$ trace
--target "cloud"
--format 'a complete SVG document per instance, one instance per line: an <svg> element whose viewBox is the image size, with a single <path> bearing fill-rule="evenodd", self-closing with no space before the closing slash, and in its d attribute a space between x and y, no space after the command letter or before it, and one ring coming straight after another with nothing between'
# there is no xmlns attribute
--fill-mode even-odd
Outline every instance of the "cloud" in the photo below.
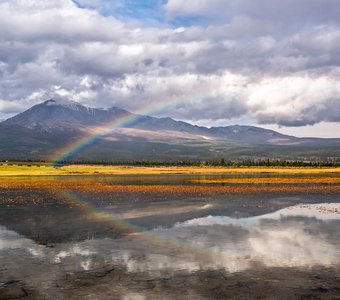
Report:
<svg viewBox="0 0 340 300"><path fill-rule="evenodd" d="M328 76L320 76L312 77L305 74L292 76L283 76L256 80L252 77L226 73L215 75L195 75L189 74L162 76L149 73L146 81L143 75L130 75L116 82L116 86L108 97L118 103L124 99L124 105L131 110L136 110L148 103L157 104L162 98L166 110L161 112L176 118L191 120L214 120L244 117L255 119L261 124L277 124L285 126L301 126L309 124L315 124L321 121L340 122L340 87L336 79Z"/></svg>
<svg viewBox="0 0 340 300"><path fill-rule="evenodd" d="M274 123L286 126L298 126L309 125L324 121L338 122L340 119L338 115L340 112L340 86L336 79L323 76L319 76L315 78L307 76L291 76L280 78L266 79L257 84L251 86L248 104L250 109L254 114L260 123Z"/></svg>
<svg viewBox="0 0 340 300"><path fill-rule="evenodd" d="M60 0L56 1L48 0L42 2L40 1L15 0L11 1L4 1L0 2L1 11L0 12L0 25L2 29L1 38L10 41L17 41L31 43L43 42L72 44L76 42L87 41L114 41L117 36L115 34L122 25L119 21L112 17L103 17L97 11L78 8L71 0Z"/></svg>
<svg viewBox="0 0 340 300"><path fill-rule="evenodd" d="M213 123L218 121L238 118L251 119L257 122L287 126L301 126L323 122L340 122L339 97L340 51L338 42L340 35L340 7L338 1L328 0L273 1L261 0L255 3L249 0L235 1L199 0L186 3L182 1L170 0L162 8L158 0L148 8L132 7L120 0L109 16L106 1L81 1L61 0L55 1L1 0L0 5L1 48L0 53L0 113L14 113L55 95L66 97L96 107L109 107L114 105L133 110L147 105L151 107L160 102L165 103L163 109L149 113L166 115L195 122L209 120ZM163 24L150 22L142 23L140 17L134 21L124 19L120 13L127 10L152 9L165 10L170 19L183 18L182 27L173 27L172 21L163 20ZM207 20L188 25L184 20L189 15L203 16Z"/></svg>

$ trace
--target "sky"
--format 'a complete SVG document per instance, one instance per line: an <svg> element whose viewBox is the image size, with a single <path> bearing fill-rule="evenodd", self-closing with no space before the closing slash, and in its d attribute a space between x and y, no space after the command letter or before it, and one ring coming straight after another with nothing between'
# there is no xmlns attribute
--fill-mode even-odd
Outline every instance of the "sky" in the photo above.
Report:
<svg viewBox="0 0 340 300"><path fill-rule="evenodd" d="M105 108L116 106L132 111L137 111L144 107L158 107L157 111L150 109L150 114L156 116L168 116L196 124L210 126L222 126L234 124L255 125L299 136L340 137L340 0L147 0L143 1L133 0L0 0L0 119L5 119L43 101L56 97L72 100L92 107Z"/></svg>

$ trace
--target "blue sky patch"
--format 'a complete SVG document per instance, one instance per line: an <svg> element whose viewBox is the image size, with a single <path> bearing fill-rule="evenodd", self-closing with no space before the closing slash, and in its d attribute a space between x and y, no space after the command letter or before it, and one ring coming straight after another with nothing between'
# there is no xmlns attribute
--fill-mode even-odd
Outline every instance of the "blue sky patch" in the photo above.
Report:
<svg viewBox="0 0 340 300"><path fill-rule="evenodd" d="M157 24L161 26L168 25L175 27L185 26L189 26L196 24L204 23L204 18L195 15L176 17L172 19L167 19L166 13L164 7L168 0L142 0L144 1L136 0L99 0L95 1L85 0L73 0L79 7L96 9L100 11L102 15L107 16L111 15L123 21L136 20L147 25L153 25Z"/></svg>

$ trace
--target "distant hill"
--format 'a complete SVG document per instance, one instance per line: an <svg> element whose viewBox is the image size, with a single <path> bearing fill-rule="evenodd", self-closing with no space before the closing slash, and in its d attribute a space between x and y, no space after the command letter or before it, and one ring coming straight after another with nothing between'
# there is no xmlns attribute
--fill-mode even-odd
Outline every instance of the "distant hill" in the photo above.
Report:
<svg viewBox="0 0 340 300"><path fill-rule="evenodd" d="M97 142L69 158L76 160L103 160L112 161L135 160L157 160L164 161L187 160L203 160L218 159L222 157L226 159L254 159L271 158L313 160L337 159L340 155L340 139L301 138L285 135L274 131L252 126L242 126L238 125L223 127L214 127L210 128L197 126L170 118L160 118L138 115L116 107L105 109L91 108L72 101L50 99L0 123L0 159L51 159L51 154L70 143L74 143L79 139L93 134L97 135ZM116 124L120 125L117 127L109 127Z"/></svg>

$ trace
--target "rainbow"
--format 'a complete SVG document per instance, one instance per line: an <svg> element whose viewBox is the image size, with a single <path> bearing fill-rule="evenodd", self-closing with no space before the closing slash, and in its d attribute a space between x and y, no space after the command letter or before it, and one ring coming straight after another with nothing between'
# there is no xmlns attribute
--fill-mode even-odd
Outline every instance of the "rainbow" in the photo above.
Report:
<svg viewBox="0 0 340 300"><path fill-rule="evenodd" d="M64 200L66 199L71 206L75 205L84 209L91 217L91 218L95 220L113 223L117 229L122 230L122 232L130 233L143 232L144 230L140 227L131 224L123 219L117 214L109 213L101 209L101 207L96 205L95 204L85 200L75 193L70 191L64 190L60 190L59 196Z"/></svg>
<svg viewBox="0 0 340 300"><path fill-rule="evenodd" d="M96 129L94 133L89 134L69 144L62 148L57 150L52 156L51 163L50 165L54 166L59 165L70 159L71 157L87 148L113 132L118 129L126 127L137 121L146 115L150 115L159 113L165 110L187 101L199 99L208 95L206 89L202 86L195 90L191 92L190 96L184 98L180 98L173 96L166 98L156 103L152 103L145 106L139 109L130 115L121 117L114 120Z"/></svg>
<svg viewBox="0 0 340 300"><path fill-rule="evenodd" d="M74 192L66 190L60 190L59 195L62 199L67 201L71 206L75 205L83 209L90 216L92 220L96 220L100 222L105 222L109 224L113 224L115 228L121 231L123 235L132 235L155 247L174 249L178 253L188 254L188 253L197 255L201 259L206 259L210 260L217 255L225 255L231 258L237 258L243 253L238 249L237 253L232 250L223 250L200 246L190 243L190 241L169 238L165 235L160 233L156 230L147 230L139 226L131 224L131 223L121 217L120 215L105 211L100 205L96 205L90 201L84 199Z"/></svg>
<svg viewBox="0 0 340 300"><path fill-rule="evenodd" d="M156 246L171 247L175 247L179 251L187 252L188 250L191 254L195 248L195 251L201 254L211 254L211 249L199 248L195 247L189 243L175 239L168 239L163 235L158 234L157 231L147 231L143 228L139 226L134 225L120 217L119 214L115 214L111 212L106 212L102 207L95 204L80 197L80 196L73 192L65 190L59 190L59 196L64 200L66 199L70 206L74 205L83 209L87 213L91 216L91 219L96 220L102 222L106 222L114 225L114 227L122 232L122 234L140 236L144 240L151 243Z"/></svg>

